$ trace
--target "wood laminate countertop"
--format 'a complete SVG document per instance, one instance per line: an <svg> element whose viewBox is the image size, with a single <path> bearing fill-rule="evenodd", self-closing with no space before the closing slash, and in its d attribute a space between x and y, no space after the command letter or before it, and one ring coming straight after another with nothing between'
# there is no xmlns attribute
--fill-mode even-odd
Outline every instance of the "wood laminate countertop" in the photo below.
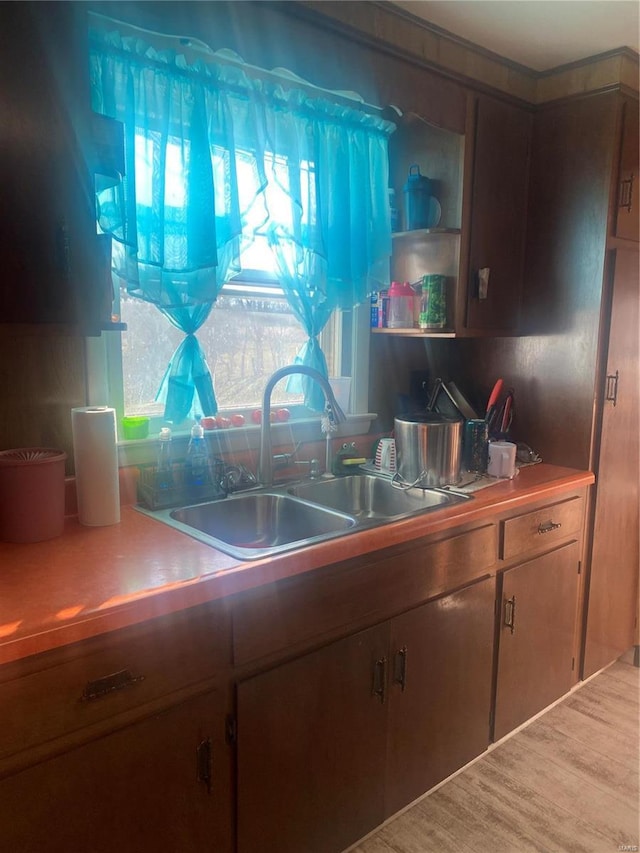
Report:
<svg viewBox="0 0 640 853"><path fill-rule="evenodd" d="M553 498L570 489L587 486L594 482L593 473L544 464L523 468L512 481L501 481L474 494L473 499L448 507L263 559L247 562L238 561L127 506L122 507L121 523L106 527L81 526L76 517L66 518L64 534L55 539L33 544L0 543L0 663L9 662L204 603L403 542L441 532L499 513L513 510L537 500Z"/></svg>

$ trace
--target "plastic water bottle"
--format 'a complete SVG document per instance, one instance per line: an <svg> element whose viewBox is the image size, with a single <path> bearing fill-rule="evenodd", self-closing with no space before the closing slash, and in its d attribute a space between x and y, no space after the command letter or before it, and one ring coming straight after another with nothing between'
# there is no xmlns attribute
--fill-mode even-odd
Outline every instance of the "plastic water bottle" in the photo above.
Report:
<svg viewBox="0 0 640 853"><path fill-rule="evenodd" d="M171 447L171 441L172 437L170 428L164 427L160 429L159 441L159 445L156 470L156 488L163 490L172 488L174 484L172 470Z"/></svg>
<svg viewBox="0 0 640 853"><path fill-rule="evenodd" d="M201 486L210 482L209 467L209 457L207 445L204 436L204 430L198 419L191 430L191 438L188 446L185 466L186 482L188 486Z"/></svg>

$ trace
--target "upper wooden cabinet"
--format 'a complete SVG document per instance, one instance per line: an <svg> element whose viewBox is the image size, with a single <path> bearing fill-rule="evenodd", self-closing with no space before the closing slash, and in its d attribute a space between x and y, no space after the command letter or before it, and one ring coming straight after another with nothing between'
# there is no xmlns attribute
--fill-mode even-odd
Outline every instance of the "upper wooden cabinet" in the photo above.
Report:
<svg viewBox="0 0 640 853"><path fill-rule="evenodd" d="M24 3L0 6L0 161L2 169L0 239L5 285L0 292L0 316L5 323L60 323L94 329L110 319L111 301L96 230L93 179L87 145L90 110L85 14L74 3Z"/></svg>
<svg viewBox="0 0 640 853"><path fill-rule="evenodd" d="M469 181L469 245L463 326L466 333L489 332L496 334L513 333L518 330L520 301L523 279L529 169L529 157L532 123L531 114L523 109L486 96L479 96L473 104L473 116L469 133L471 149L472 171Z"/></svg>
<svg viewBox="0 0 640 853"><path fill-rule="evenodd" d="M469 94L466 134L456 133L431 125L424 119L412 113L404 115L390 143L390 174L400 215L399 233L394 233L391 279L418 283L423 275L435 273L446 276L447 328L423 333L428 335L471 336L514 334L518 332L520 303L523 281L532 116L527 110L484 95ZM430 178L434 202L429 228L407 231L403 187L412 164L417 164L422 174ZM382 333L397 335L421 334L417 329L402 330L392 329Z"/></svg>

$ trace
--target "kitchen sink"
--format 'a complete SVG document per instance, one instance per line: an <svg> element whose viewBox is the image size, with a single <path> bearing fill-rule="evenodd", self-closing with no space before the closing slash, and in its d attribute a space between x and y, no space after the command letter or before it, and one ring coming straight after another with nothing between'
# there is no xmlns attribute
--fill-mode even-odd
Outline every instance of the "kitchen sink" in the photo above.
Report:
<svg viewBox="0 0 640 853"><path fill-rule="evenodd" d="M372 528L409 516L416 515L470 499L467 495L435 489L398 489L387 479L373 475L361 474L323 480L307 481L293 485L253 490L222 499L176 509L148 510L138 507L140 511L240 560L252 560L317 543L353 532Z"/></svg>
<svg viewBox="0 0 640 853"><path fill-rule="evenodd" d="M271 492L253 492L234 496L225 499L168 511L162 519L173 526L239 559L255 559L294 547L300 547L330 538L354 527L356 522L353 517L333 509L308 503L289 495Z"/></svg>
<svg viewBox="0 0 640 853"><path fill-rule="evenodd" d="M464 500L463 496L449 492L432 489L403 489L393 486L390 480L373 475L352 475L334 479L308 482L290 487L288 493L312 502L353 516L358 519L384 519L389 520L441 507Z"/></svg>

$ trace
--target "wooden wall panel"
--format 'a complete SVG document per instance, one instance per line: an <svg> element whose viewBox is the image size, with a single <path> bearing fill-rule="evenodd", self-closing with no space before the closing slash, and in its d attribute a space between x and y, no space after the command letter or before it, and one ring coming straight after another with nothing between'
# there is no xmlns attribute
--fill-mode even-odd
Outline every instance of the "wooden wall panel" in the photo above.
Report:
<svg viewBox="0 0 640 853"><path fill-rule="evenodd" d="M70 408L86 405L84 357L84 340L77 336L66 335L46 326L0 325L0 387L2 391L2 404L0 408L0 449L36 446L60 448L68 453L67 473L73 470Z"/></svg>

